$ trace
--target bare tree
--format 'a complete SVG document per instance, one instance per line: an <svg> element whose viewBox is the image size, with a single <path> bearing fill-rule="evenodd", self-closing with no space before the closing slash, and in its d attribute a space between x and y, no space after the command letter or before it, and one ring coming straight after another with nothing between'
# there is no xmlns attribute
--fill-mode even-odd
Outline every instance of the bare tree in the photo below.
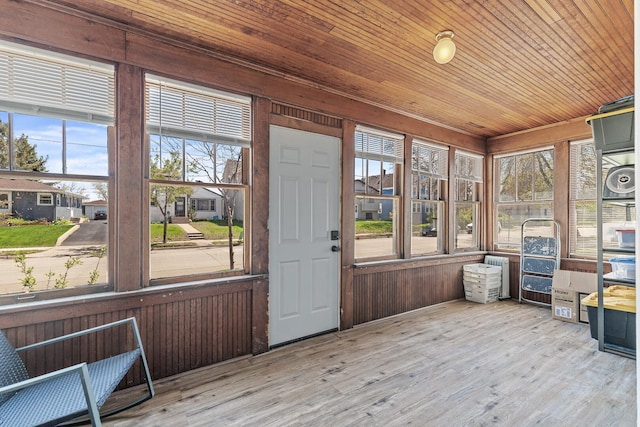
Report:
<svg viewBox="0 0 640 427"><path fill-rule="evenodd" d="M195 142L190 144L187 153L190 168L195 172L204 174L208 182L219 184L223 183L230 184L238 184L242 182L242 148L234 145L219 143L209 143ZM233 241L233 221L236 211L237 198L239 191L236 189L223 187L225 188L217 188L214 192L220 196L223 202L228 230L229 265L232 270L235 266L235 259Z"/></svg>
<svg viewBox="0 0 640 427"><path fill-rule="evenodd" d="M67 193L70 193L82 196L82 198L87 198L87 192L85 187L79 182L72 181L70 182L60 182L54 186L60 189Z"/></svg>
<svg viewBox="0 0 640 427"><path fill-rule="evenodd" d="M93 188L94 192L98 194L98 195L101 199L102 200L108 201L108 186L107 184L102 182L98 182L93 184Z"/></svg>

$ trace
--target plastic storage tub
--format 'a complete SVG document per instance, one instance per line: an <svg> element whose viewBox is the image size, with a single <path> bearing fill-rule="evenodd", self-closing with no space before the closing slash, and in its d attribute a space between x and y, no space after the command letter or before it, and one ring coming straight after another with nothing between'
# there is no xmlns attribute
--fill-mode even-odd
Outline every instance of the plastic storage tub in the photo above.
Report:
<svg viewBox="0 0 640 427"><path fill-rule="evenodd" d="M604 339L605 343L611 344L631 349L636 349L636 326L635 322L636 302L636 289L630 287L619 285L607 287L603 292L604 308ZM587 307L591 336L592 338L597 339L598 301L598 293L596 292L582 299L582 303Z"/></svg>
<svg viewBox="0 0 640 427"><path fill-rule="evenodd" d="M591 126L596 148L606 151L629 149L634 147L634 96L631 95L603 105L599 108L598 113L587 119L587 121Z"/></svg>
<svg viewBox="0 0 640 427"><path fill-rule="evenodd" d="M624 279L628 279L632 280L635 279L635 257L617 257L609 259L612 268L613 275L617 278Z"/></svg>
<svg viewBox="0 0 640 427"><path fill-rule="evenodd" d="M473 302L486 303L498 301L502 282L502 267L485 264L468 264L463 266L463 281L466 299Z"/></svg>
<svg viewBox="0 0 640 427"><path fill-rule="evenodd" d="M618 246L621 248L635 248L635 229L616 229L616 233L618 241Z"/></svg>

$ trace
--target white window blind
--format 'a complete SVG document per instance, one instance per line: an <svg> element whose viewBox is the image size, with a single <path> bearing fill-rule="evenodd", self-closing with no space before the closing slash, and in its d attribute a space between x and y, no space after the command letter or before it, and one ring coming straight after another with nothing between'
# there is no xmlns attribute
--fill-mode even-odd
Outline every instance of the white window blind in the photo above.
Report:
<svg viewBox="0 0 640 427"><path fill-rule="evenodd" d="M448 147L445 147L420 141L414 141L412 145L412 170L421 174L427 175L444 180L448 180Z"/></svg>
<svg viewBox="0 0 640 427"><path fill-rule="evenodd" d="M470 154L472 153L457 152L455 156L455 176L458 178L465 179L473 182L482 183L483 181L483 157L480 155Z"/></svg>
<svg viewBox="0 0 640 427"><path fill-rule="evenodd" d="M113 66L54 53L6 42L0 42L0 110L25 114L110 125L114 124L115 106L115 79Z"/></svg>
<svg viewBox="0 0 640 427"><path fill-rule="evenodd" d="M571 143L570 160L570 200L595 200L597 191L596 184L596 157L595 146L592 140L587 142L575 143Z"/></svg>
<svg viewBox="0 0 640 427"><path fill-rule="evenodd" d="M404 159L404 139L403 135L389 133L361 126L357 126L355 136L355 153L356 157L398 163L403 163Z"/></svg>
<svg viewBox="0 0 640 427"><path fill-rule="evenodd" d="M146 80L146 117L147 129L149 133L157 134L208 142L222 142L245 146L249 146L251 139L251 99L206 88L158 77L147 75Z"/></svg>

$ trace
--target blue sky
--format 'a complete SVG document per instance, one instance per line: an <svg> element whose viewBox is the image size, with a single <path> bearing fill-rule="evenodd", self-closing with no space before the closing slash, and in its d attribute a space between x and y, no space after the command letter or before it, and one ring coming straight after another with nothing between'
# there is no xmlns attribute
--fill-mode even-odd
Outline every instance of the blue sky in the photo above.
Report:
<svg viewBox="0 0 640 427"><path fill-rule="evenodd" d="M107 126L89 123L66 121L66 159L67 167L66 174L85 175L108 176ZM36 145L37 156L49 157L45 165L48 172L57 173L63 173L63 120L28 115L14 114L13 118L14 138L24 134L32 145ZM85 190L90 199L98 198L93 192L92 183L83 182L79 183ZM8 114L0 111L0 120L8 122Z"/></svg>

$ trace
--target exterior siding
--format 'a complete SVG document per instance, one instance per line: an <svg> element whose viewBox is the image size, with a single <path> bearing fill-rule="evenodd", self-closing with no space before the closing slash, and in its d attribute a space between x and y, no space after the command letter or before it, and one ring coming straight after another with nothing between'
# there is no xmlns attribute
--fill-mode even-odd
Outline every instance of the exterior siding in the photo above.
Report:
<svg viewBox="0 0 640 427"><path fill-rule="evenodd" d="M38 193L34 192L14 192L12 196L13 204L13 213L14 215L27 220L37 220L43 218L52 221L56 219L55 214L56 207L55 204L55 193L51 193L53 200L53 204L49 206L38 205Z"/></svg>

